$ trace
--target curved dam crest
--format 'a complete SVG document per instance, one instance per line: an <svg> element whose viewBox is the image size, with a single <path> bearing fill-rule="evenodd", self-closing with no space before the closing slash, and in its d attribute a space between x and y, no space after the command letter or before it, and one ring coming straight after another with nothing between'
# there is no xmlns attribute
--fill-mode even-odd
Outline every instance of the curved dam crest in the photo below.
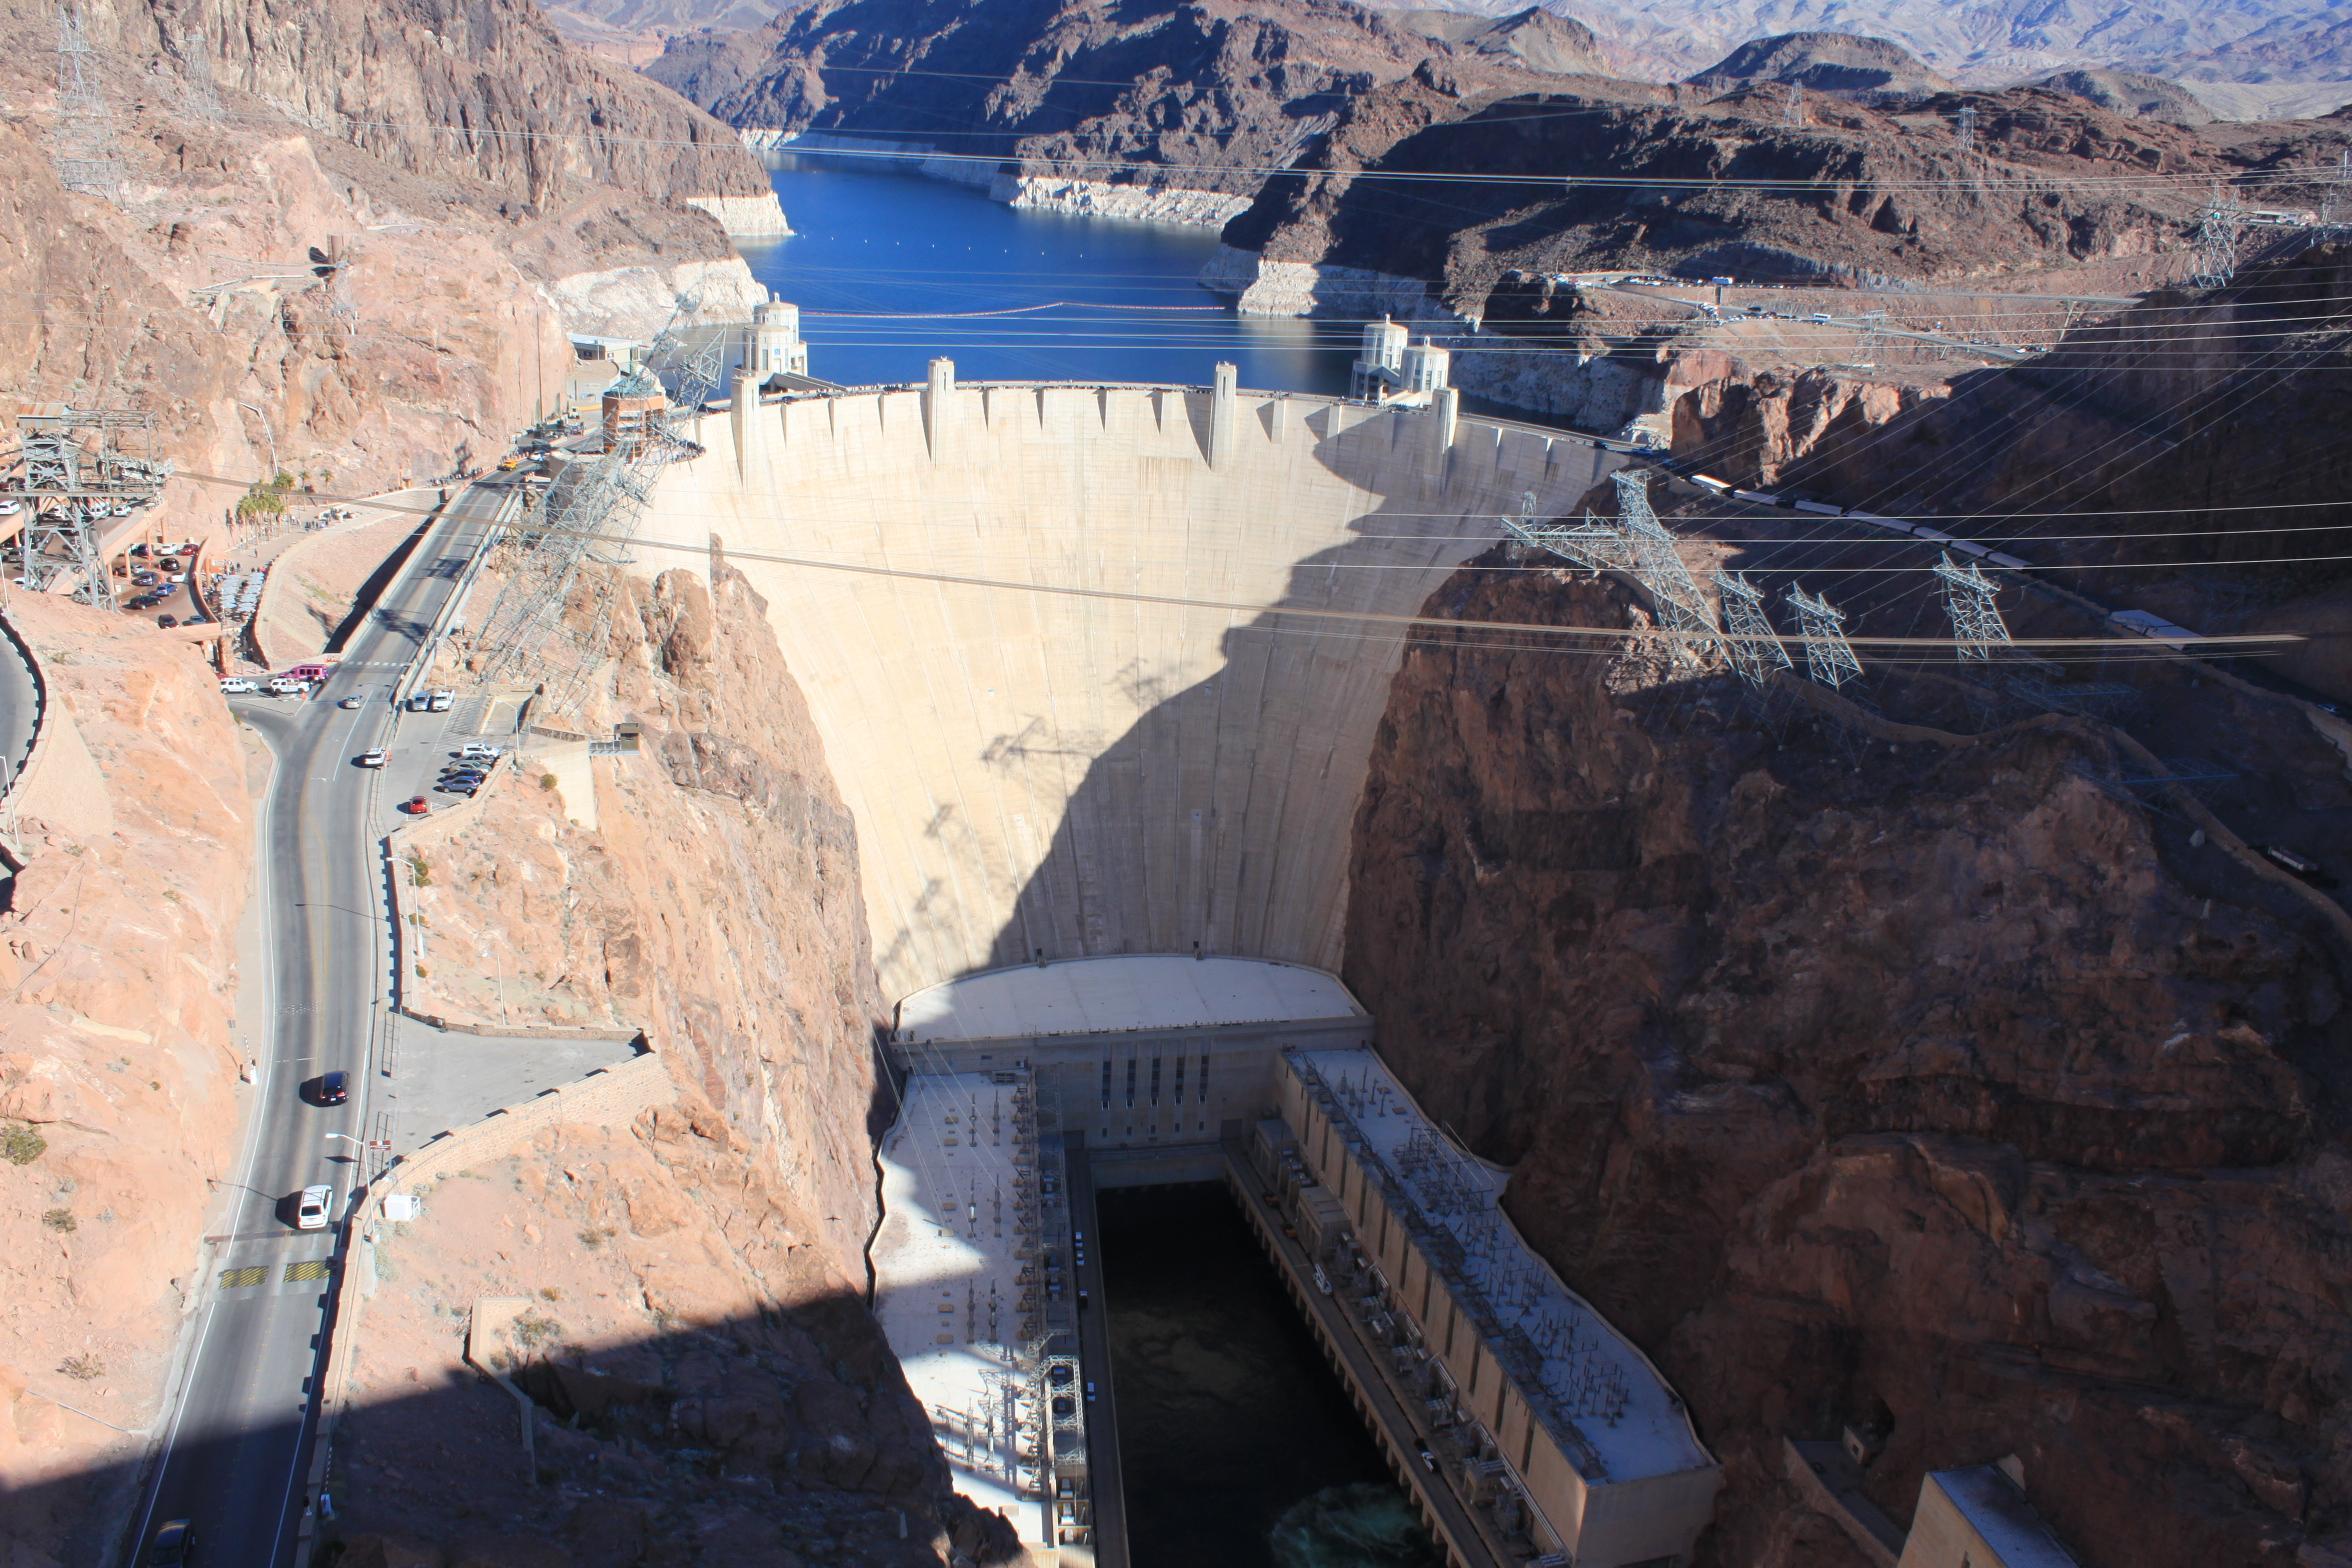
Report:
<svg viewBox="0 0 2352 1568"><path fill-rule="evenodd" d="M700 552L716 540L762 595L859 830L864 889L881 983L895 997L959 974L1035 960L1126 953L1211 953L1340 966L1352 821L1404 639L1403 628L887 576L905 570L1082 591L1378 615L1411 615L1458 564L1486 548L1527 491L1549 512L1568 511L1625 459L1594 440L1426 408L1377 407L1317 396L1211 388L1013 383L957 387L943 362L929 387L746 399L701 419L705 455L667 472L639 537ZM757 559L763 553L843 565L843 572Z"/></svg>

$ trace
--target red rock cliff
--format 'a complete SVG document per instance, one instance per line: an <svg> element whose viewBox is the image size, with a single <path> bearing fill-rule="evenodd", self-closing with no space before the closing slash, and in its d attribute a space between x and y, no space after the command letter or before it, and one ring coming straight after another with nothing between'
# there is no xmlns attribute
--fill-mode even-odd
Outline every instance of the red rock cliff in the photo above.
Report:
<svg viewBox="0 0 2352 1568"><path fill-rule="evenodd" d="M1618 657L1429 645L1403 663L1358 819L1346 978L1379 1019L1383 1049L1419 1097L1483 1154L1516 1163L1508 1207L1558 1268L1657 1355L1730 1474L1705 1560L1748 1568L1859 1563L1851 1548L1777 1481L1781 1435L1833 1435L1845 1421L1890 1415L1892 1440L1869 1474L1878 1501L1907 1519L1922 1470L2022 1454L2035 1503L2096 1568L2298 1563L2298 1546L2331 1533L2347 1501L2345 1284L2352 1176L2332 1058L2344 1032L2345 953L2210 854L2191 871L2093 777L2114 774L2105 738L2068 720L2043 719L1964 742L1797 705L1772 726L1748 716L1723 677L1672 672L1646 647ZM1550 572L1457 577L1432 607L1496 620L1623 624L1617 591Z"/></svg>

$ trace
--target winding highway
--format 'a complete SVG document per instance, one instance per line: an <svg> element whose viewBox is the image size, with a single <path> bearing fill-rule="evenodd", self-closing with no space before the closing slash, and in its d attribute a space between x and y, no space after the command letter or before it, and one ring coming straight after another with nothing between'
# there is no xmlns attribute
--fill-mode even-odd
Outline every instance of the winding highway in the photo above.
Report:
<svg viewBox="0 0 2352 1568"><path fill-rule="evenodd" d="M136 1564L163 1521L191 1520L203 1562L276 1568L296 1543L328 1340L330 1295L344 1256L343 1222L363 1175L376 1041L393 964L379 842L396 817L375 772L353 766L354 756L385 741L396 722L390 695L507 499L505 488L476 484L436 519L320 690L307 700L238 698L239 709L275 755L276 768L258 825L260 932L266 959L267 1042L222 1232L212 1237L195 1340L165 1418L162 1444L126 1554ZM291 1195L316 1182L335 1188L329 1229L300 1232L292 1226ZM350 1100L332 1107L311 1104L314 1080L335 1069L349 1073ZM354 711L337 705L353 694L366 700Z"/></svg>

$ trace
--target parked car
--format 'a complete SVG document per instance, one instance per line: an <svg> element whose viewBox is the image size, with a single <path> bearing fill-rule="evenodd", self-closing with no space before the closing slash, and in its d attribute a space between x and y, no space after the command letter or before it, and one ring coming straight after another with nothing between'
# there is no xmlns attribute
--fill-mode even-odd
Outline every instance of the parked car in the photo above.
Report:
<svg viewBox="0 0 2352 1568"><path fill-rule="evenodd" d="M295 1207L295 1227L301 1230L322 1230L327 1228L333 1195L332 1187L323 1183L307 1186L297 1195Z"/></svg>
<svg viewBox="0 0 2352 1568"><path fill-rule="evenodd" d="M283 675L270 677L267 688L272 696L305 695L308 690L308 683L295 677Z"/></svg>
<svg viewBox="0 0 2352 1568"><path fill-rule="evenodd" d="M153 587L160 583L161 579L157 572L143 568L131 573L133 582L143 587Z"/></svg>
<svg viewBox="0 0 2352 1568"><path fill-rule="evenodd" d="M468 742L460 751L459 757L494 762L504 755L504 748L496 743L478 742Z"/></svg>
<svg viewBox="0 0 2352 1568"><path fill-rule="evenodd" d="M432 693L420 690L411 694L405 705L407 711L414 712L429 711Z"/></svg>
<svg viewBox="0 0 2352 1568"><path fill-rule="evenodd" d="M194 1553L196 1537L191 1521L183 1518L168 1521L157 1527L142 1561L146 1568L191 1568L195 1561Z"/></svg>
<svg viewBox="0 0 2352 1568"><path fill-rule="evenodd" d="M0 500L0 516L13 516L22 510L21 502L9 498L9 500Z"/></svg>
<svg viewBox="0 0 2352 1568"><path fill-rule="evenodd" d="M431 693L430 712L445 712L450 710L454 702L454 692L444 690Z"/></svg>
<svg viewBox="0 0 2352 1568"><path fill-rule="evenodd" d="M157 625L161 628L168 629L174 627L179 623L177 617L171 614L165 614L157 616Z"/></svg>
<svg viewBox="0 0 2352 1568"><path fill-rule="evenodd" d="M363 752L356 760L356 765L363 768L379 769L385 766L387 759L387 752L380 747Z"/></svg>
<svg viewBox="0 0 2352 1568"><path fill-rule="evenodd" d="M349 1096L349 1078L346 1072L334 1070L311 1081L309 1086L311 1102L322 1107L347 1103Z"/></svg>
<svg viewBox="0 0 2352 1568"><path fill-rule="evenodd" d="M262 688L257 681L244 677L227 677L220 680L220 690L225 694L245 694L258 693Z"/></svg>
<svg viewBox="0 0 2352 1568"><path fill-rule="evenodd" d="M430 814L430 801L424 795L417 795L402 803L398 808L401 812L414 816Z"/></svg>

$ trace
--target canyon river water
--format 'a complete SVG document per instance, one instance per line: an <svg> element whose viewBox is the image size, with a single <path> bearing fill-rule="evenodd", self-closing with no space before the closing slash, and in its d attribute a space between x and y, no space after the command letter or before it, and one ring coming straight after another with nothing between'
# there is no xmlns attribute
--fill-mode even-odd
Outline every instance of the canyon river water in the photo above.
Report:
<svg viewBox="0 0 2352 1568"><path fill-rule="evenodd" d="M1133 1568L1435 1568L1440 1559L1229 1196L1218 1186L1104 1190L1097 1198Z"/></svg>
<svg viewBox="0 0 2352 1568"><path fill-rule="evenodd" d="M800 309L814 376L846 385L920 381L935 354L955 359L959 379L1072 379L1207 384L1217 360L1236 362L1242 386L1343 393L1358 342L1351 331L1299 321L1239 317L1195 280L1217 245L1217 231L1015 210L974 189L816 153L771 158L771 177L795 235L781 240L737 242L757 279Z"/></svg>

